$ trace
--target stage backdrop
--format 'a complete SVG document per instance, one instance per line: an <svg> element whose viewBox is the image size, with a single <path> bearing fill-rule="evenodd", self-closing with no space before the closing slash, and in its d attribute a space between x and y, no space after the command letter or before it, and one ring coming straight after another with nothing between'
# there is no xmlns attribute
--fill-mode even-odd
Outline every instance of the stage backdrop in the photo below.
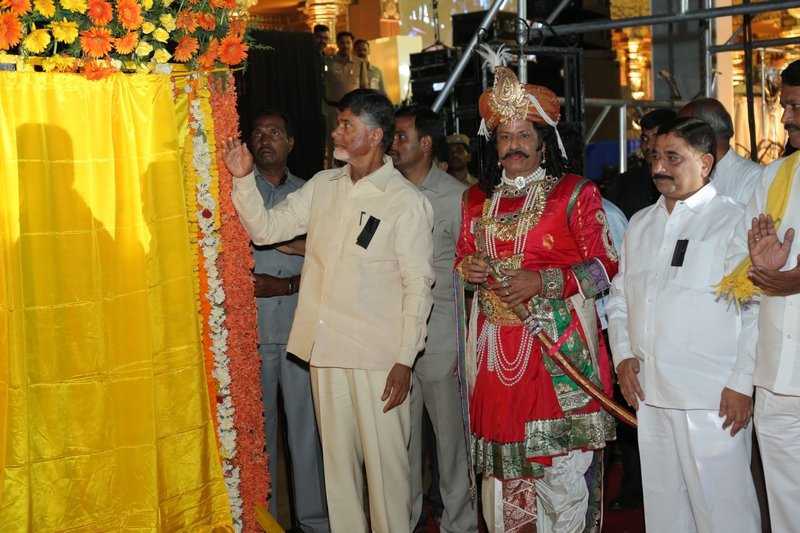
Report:
<svg viewBox="0 0 800 533"><path fill-rule="evenodd" d="M0 531L207 531L231 529L231 515L211 418L199 328L193 267L171 83L167 75L113 75L95 82L78 75L2 72L0 80L0 362Z"/></svg>

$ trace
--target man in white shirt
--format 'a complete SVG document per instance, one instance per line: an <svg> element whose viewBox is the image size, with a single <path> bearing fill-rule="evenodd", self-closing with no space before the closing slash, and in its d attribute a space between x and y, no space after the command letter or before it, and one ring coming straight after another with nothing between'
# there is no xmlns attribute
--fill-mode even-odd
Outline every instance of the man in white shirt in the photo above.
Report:
<svg viewBox="0 0 800 533"><path fill-rule="evenodd" d="M740 156L730 147L730 141L734 134L731 116L722 104L718 100L711 98L701 98L688 103L678 112L678 116L693 117L704 121L712 127L716 138L715 167L711 175L711 180L719 194L729 196L742 205L746 205L752 196L753 191L760 178L763 167L757 163Z"/></svg>
<svg viewBox="0 0 800 533"><path fill-rule="evenodd" d="M750 430L755 312L754 306L740 308L717 298L712 286L723 274L726 250L743 209L729 198L719 195L709 180L714 164L715 138L709 124L693 118L679 118L660 127L652 155L653 179L661 195L657 203L638 212L630 221L624 240L619 273L614 279L608 308L610 340L620 388L627 402L637 409L646 528L649 533L688 532L750 533L760 530L760 515L749 467L751 436Z"/></svg>
<svg viewBox="0 0 800 533"><path fill-rule="evenodd" d="M241 220L254 244L260 245L286 241L300 234L308 233L298 303L286 350L309 363L313 394L323 454L331 533L365 533L369 530L363 508L364 484L362 468L366 470L369 497L371 530L380 533L408 532L410 511L410 473L407 449L410 429L410 407L406 399L411 383L411 365L424 344L427 319L432 305L431 288L434 275L432 261L432 210L429 201L395 169L385 153L393 139L394 109L386 97L370 89L357 89L345 95L339 107L338 126L333 134L335 156L346 166L320 172L273 209L266 209L256 187L251 153L237 140L228 140L223 147L224 162L234 177L233 201Z"/></svg>
<svg viewBox="0 0 800 533"><path fill-rule="evenodd" d="M773 532L798 531L800 524L800 384L800 239L794 239L795 229L800 228L800 153L796 152L789 157L777 160L766 167L732 242L729 255L736 260L749 255L752 261L749 278L761 292L754 380L756 396L754 420L763 463ZM782 73L781 105L784 110L782 121L793 146L800 147L800 61L794 61Z"/></svg>

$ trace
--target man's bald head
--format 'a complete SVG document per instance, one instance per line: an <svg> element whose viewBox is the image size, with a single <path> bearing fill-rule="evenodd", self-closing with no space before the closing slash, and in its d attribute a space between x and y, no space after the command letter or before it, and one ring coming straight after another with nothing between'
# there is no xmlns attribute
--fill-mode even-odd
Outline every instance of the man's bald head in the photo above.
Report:
<svg viewBox="0 0 800 533"><path fill-rule="evenodd" d="M693 117L704 121L711 126L717 140L722 141L728 144L734 133L732 120L730 115L726 109L718 100L711 98L702 98L690 102L683 107L678 113L678 117Z"/></svg>

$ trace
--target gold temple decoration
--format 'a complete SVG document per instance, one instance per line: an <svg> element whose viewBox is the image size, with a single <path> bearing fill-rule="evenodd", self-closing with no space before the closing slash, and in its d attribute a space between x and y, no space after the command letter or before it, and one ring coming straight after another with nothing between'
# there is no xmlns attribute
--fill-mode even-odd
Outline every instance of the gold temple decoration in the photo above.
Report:
<svg viewBox="0 0 800 533"><path fill-rule="evenodd" d="M622 87L627 87L630 92L630 97L634 99L649 99L653 98L652 61L652 38L650 25L612 30L612 47L616 53L618 62L620 66L620 83ZM650 2L639 0L611 0L610 10L612 19L621 19L647 16L651 15Z"/></svg>

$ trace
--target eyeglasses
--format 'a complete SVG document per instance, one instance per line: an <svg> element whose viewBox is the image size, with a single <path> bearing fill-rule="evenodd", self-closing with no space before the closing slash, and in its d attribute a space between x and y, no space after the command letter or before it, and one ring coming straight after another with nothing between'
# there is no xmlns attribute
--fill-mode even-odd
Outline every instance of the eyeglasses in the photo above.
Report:
<svg viewBox="0 0 800 533"><path fill-rule="evenodd" d="M273 140L279 140L285 136L284 132L276 128L271 128L267 130L257 129L252 131L251 136L252 139L255 140L265 137L269 138Z"/></svg>

